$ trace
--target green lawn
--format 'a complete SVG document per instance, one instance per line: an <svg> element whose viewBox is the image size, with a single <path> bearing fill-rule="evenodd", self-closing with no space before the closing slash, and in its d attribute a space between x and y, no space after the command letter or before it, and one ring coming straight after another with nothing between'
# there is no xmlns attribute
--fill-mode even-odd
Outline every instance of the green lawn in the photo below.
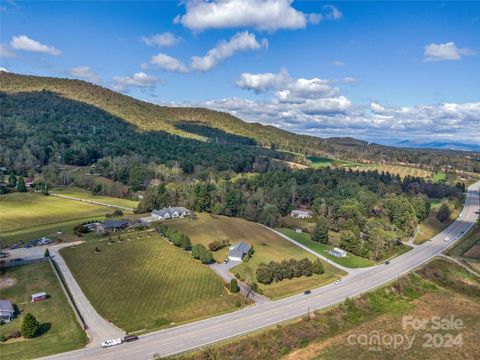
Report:
<svg viewBox="0 0 480 360"><path fill-rule="evenodd" d="M126 207L135 209L139 202L127 199L115 198L103 196L93 195L88 191L84 189L76 187L64 187L62 188L55 188L50 191L56 194L79 198L103 203L113 205Z"/></svg>
<svg viewBox="0 0 480 360"><path fill-rule="evenodd" d="M231 270L234 273L239 273L242 279L256 281L255 271L261 262L279 261L292 258L299 259L307 257L312 260L317 259L314 255L289 242L268 229L258 224L238 218L211 215L206 213L199 213L197 219L183 219L164 222L165 224L189 236L193 244L200 243L207 245L214 240L230 239L233 244L242 240L254 246L255 252L249 262L243 262ZM337 279L344 272L328 264L324 263L326 271L324 274L286 280L268 285L258 284L266 296L273 298L280 298L312 288L321 286ZM228 255L228 247L214 253L215 259L221 263Z"/></svg>
<svg viewBox="0 0 480 360"><path fill-rule="evenodd" d="M315 168L319 168L328 166L337 167L342 167L355 166L359 165L358 163L346 160L334 159L325 157L313 156L309 156L306 158L312 162L311 167Z"/></svg>
<svg viewBox="0 0 480 360"><path fill-rule="evenodd" d="M293 230L285 228L277 229L277 230L291 238L297 241L303 245L313 250L319 254L326 257L331 260L343 266L351 268L358 268L371 266L375 264L375 263L369 260L353 254L349 253L346 257L340 258L332 255L327 252L333 248L333 246L322 244L311 240L310 234L306 233L298 233Z"/></svg>
<svg viewBox="0 0 480 360"><path fill-rule="evenodd" d="M441 182L446 180L447 176L447 174L443 172L438 172L434 174L433 174L432 178L433 182Z"/></svg>
<svg viewBox="0 0 480 360"><path fill-rule="evenodd" d="M1 289L1 298L10 300L22 312L12 322L0 326L0 334L6 336L15 330L20 330L23 317L25 313L30 312L37 318L40 323L43 334L35 338L27 340L21 338L0 344L0 352L2 360L13 359L28 359L46 356L83 347L87 342L86 334L80 327L51 267L48 262L43 262L5 269L5 274L0 277L3 280L12 278L15 282L13 286ZM31 293L46 291L49 297L46 301L32 303L30 299Z"/></svg>
<svg viewBox="0 0 480 360"><path fill-rule="evenodd" d="M42 236L47 236L55 232L60 229L71 233L74 225L90 219L102 219L106 213L112 213L112 210L104 206L97 205L50 196L46 196L38 193L12 193L4 195L0 195L0 206L1 212L0 231L0 235L5 244L10 244L19 240L30 240Z"/></svg>
<svg viewBox="0 0 480 360"><path fill-rule="evenodd" d="M121 235L123 240L110 245L106 240L87 243L71 248L64 248L61 253L80 286L94 307L102 316L128 332L146 332L166 327L173 323L182 323L235 310L237 306L246 305L242 294L228 295L223 286L223 280L205 265L192 258L190 254L172 245L154 232L142 231L144 232L127 232ZM94 253L97 246L101 249L101 253ZM117 241L117 235L112 237Z"/></svg>

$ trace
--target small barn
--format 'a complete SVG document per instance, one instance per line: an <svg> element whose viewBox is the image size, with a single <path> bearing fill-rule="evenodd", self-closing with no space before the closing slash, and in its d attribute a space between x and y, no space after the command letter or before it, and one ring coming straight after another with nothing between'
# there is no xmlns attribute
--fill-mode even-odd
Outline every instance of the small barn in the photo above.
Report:
<svg viewBox="0 0 480 360"><path fill-rule="evenodd" d="M6 323L12 321L14 316L15 311L13 306L11 302L8 300L0 300L0 321L4 323Z"/></svg>

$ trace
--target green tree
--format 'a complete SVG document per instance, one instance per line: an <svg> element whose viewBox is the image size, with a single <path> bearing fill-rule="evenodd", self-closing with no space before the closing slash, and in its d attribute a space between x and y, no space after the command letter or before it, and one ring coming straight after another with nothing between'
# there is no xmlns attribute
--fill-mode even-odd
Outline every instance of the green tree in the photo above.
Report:
<svg viewBox="0 0 480 360"><path fill-rule="evenodd" d="M196 259L200 259L201 254L206 248L201 244L196 244L192 246L192 253L191 251L192 257L194 257Z"/></svg>
<svg viewBox="0 0 480 360"><path fill-rule="evenodd" d="M230 284L230 292L234 293L238 293L239 291L239 287L236 279L234 278L235 279L231 279Z"/></svg>
<svg viewBox="0 0 480 360"><path fill-rule="evenodd" d="M328 223L327 219L323 216L321 216L317 221L312 233L312 240L323 244L327 244L329 240L328 233Z"/></svg>
<svg viewBox="0 0 480 360"><path fill-rule="evenodd" d="M24 318L21 327L21 333L24 338L32 338L36 336L39 330L40 326L39 322L38 321L31 313L27 313Z"/></svg>
<svg viewBox="0 0 480 360"><path fill-rule="evenodd" d="M361 253L361 245L359 237L352 231L350 230L340 231L340 247L356 255L360 255Z"/></svg>
<svg viewBox="0 0 480 360"><path fill-rule="evenodd" d="M44 257L49 257L50 256L48 247L46 250L45 248Z"/></svg>
<svg viewBox="0 0 480 360"><path fill-rule="evenodd" d="M27 192L27 189L25 183L24 178L20 176L18 179L17 186L17 191L20 192Z"/></svg>
<svg viewBox="0 0 480 360"><path fill-rule="evenodd" d="M17 183L17 179L15 175L11 174L8 179L8 186L11 187L16 187Z"/></svg>
<svg viewBox="0 0 480 360"><path fill-rule="evenodd" d="M450 219L451 213L450 209L446 203L443 203L440 207L437 213L436 218L442 223L447 221Z"/></svg>
<svg viewBox="0 0 480 360"><path fill-rule="evenodd" d="M211 264L214 260L213 255L211 251L205 248L203 248L200 255L200 259L203 264Z"/></svg>
<svg viewBox="0 0 480 360"><path fill-rule="evenodd" d="M313 263L312 266L312 270L314 274L323 274L324 272L324 268L323 264L320 259L317 258Z"/></svg>

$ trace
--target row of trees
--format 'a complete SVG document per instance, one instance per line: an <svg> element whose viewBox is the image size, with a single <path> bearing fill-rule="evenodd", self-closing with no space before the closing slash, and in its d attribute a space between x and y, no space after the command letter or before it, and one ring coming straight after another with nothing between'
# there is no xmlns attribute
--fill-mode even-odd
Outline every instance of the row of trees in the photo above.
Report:
<svg viewBox="0 0 480 360"><path fill-rule="evenodd" d="M278 262L271 261L271 262L267 264L263 263L259 265L256 271L256 275L258 282L265 284L269 284L275 281L276 282L281 281L284 279L291 279L296 277L311 276L314 274L320 274L324 273L323 263L318 258L313 262L306 258L299 260L293 259L285 260Z"/></svg>
<svg viewBox="0 0 480 360"><path fill-rule="evenodd" d="M192 246L190 238L186 235L179 232L173 229L168 228L166 225L161 225L157 227L157 232L158 232L165 237L170 240L170 242L174 245L178 247L181 247L183 250L188 251L192 249Z"/></svg>

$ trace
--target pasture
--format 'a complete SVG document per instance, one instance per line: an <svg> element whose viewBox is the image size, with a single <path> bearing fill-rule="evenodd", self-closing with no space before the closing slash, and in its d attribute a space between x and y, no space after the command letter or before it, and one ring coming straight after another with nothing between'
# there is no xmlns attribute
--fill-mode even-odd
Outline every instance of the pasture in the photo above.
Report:
<svg viewBox="0 0 480 360"><path fill-rule="evenodd" d="M298 233L293 230L285 228L277 229L280 232L314 251L319 254L325 257L334 262L346 267L351 268L359 268L366 267L374 265L374 262L356 255L347 252L347 256L342 258L334 256L328 253L329 250L333 249L333 246L319 243L312 240L310 234L306 233Z"/></svg>
<svg viewBox="0 0 480 360"><path fill-rule="evenodd" d="M55 188L50 191L52 193L82 199L99 202L111 205L126 207L135 209L138 205L138 201L135 201L127 199L108 197L106 196L92 195L90 191L81 188L75 187L64 187L62 188Z"/></svg>
<svg viewBox="0 0 480 360"><path fill-rule="evenodd" d="M197 219L182 219L165 222L165 224L189 236L193 244L201 243L207 246L211 241L229 239L232 244L243 240L252 245L256 252L248 262L243 262L231 269L231 273L238 273L242 279L257 282L255 272L260 263L267 263L271 261L280 261L291 258L298 259L307 257L311 260L316 260L315 256L293 244L261 225L238 218L212 215L205 213L199 213ZM260 288L266 296L273 298L280 298L312 288L321 286L337 279L344 272L324 262L325 273L321 275L316 275L309 277L296 278L266 285L259 284ZM222 262L228 255L228 247L214 253L215 261Z"/></svg>
<svg viewBox="0 0 480 360"><path fill-rule="evenodd" d="M78 201L43 195L39 193L11 193L4 195L0 195L0 206L2 217L0 224L0 235L5 244L10 244L19 240L30 240L42 236L47 236L59 230L72 234L72 227L76 224L91 219L102 219L105 214L113 212L108 207L86 203Z"/></svg>
<svg viewBox="0 0 480 360"><path fill-rule="evenodd" d="M87 243L71 248L62 249L61 253L84 293L101 316L128 332L146 332L219 314L232 311L247 303L241 294L230 295L225 291L223 281L207 266L192 258L190 254L174 246L153 231L123 233L119 240L118 235L111 237L116 241L110 245L107 240ZM96 247L100 249L99 253L94 252Z"/></svg>
<svg viewBox="0 0 480 360"><path fill-rule="evenodd" d="M0 343L0 352L2 360L13 359L28 359L41 357L80 348L87 343L87 336L77 321L72 311L53 271L49 263L43 262L7 268L5 274L0 277L1 280L10 279L14 282L13 286L1 288L1 298L9 300L22 311L12 322L0 326L0 335L7 336L13 331L20 330L24 314L32 313L41 324L40 336L27 340L22 338L10 340L4 343ZM50 296L46 301L31 303L31 293L45 291Z"/></svg>

